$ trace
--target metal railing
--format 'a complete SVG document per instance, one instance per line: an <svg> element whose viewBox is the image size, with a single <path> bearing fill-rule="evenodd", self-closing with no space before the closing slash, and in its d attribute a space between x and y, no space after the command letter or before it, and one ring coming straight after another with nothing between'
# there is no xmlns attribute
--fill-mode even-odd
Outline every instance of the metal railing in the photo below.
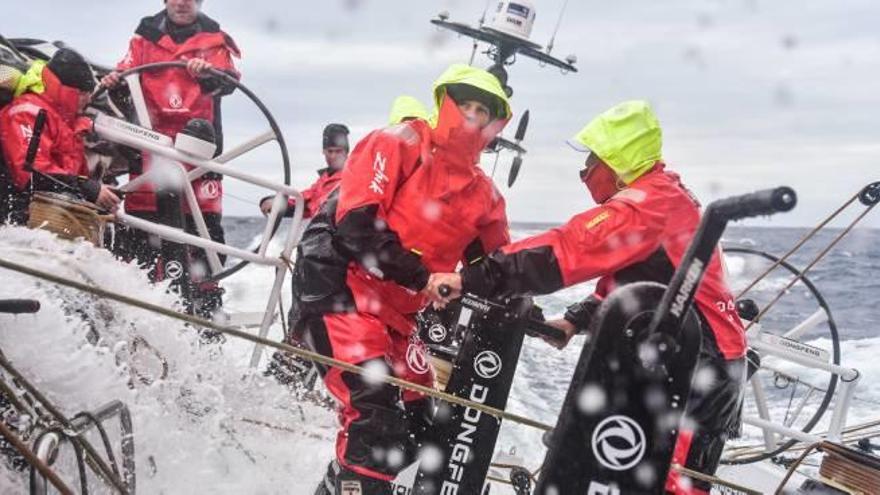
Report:
<svg viewBox="0 0 880 495"><path fill-rule="evenodd" d="M214 159L205 159L182 151L174 147L170 138L149 129L98 112L94 118L94 129L99 136L112 142L142 150L166 159L164 166L156 167L123 186L122 191L131 192L159 178L164 184L172 177L174 185L180 189L184 200L192 213L198 235L189 234L179 229L155 223L120 212L115 215L118 222L158 236L163 239L204 249L208 255L208 263L212 275L222 270L217 253L262 265L274 267L276 271L271 291L259 328L259 337L266 337L279 305L284 278L290 262L293 250L301 235L304 203L302 194L293 187L271 181L239 170L229 166L225 163L271 140L272 136L267 132L250 140ZM258 186L275 192L261 242L255 253L211 240L190 181L207 172L214 172ZM295 199L295 207L292 222L285 238L280 256L267 256L268 245L272 237L273 227L286 208L288 196ZM250 365L255 368L259 363L263 346L256 345L252 354ZM194 170L188 171L183 163L195 166Z"/></svg>
<svg viewBox="0 0 880 495"><path fill-rule="evenodd" d="M827 372L840 378L840 384L837 391L829 427L826 436L822 437L772 421L767 406L766 396L757 374L751 379L751 386L756 403L757 417L744 415L743 423L762 429L766 449L770 451L778 447L776 435L808 443L814 443L824 439L840 441L846 424L846 420L851 404L855 387L857 386L861 376L858 370L838 365L813 356L808 352L797 352L783 340L779 343L760 339L760 327L756 331L750 332L749 346L757 351L763 356L770 356L811 369Z"/></svg>

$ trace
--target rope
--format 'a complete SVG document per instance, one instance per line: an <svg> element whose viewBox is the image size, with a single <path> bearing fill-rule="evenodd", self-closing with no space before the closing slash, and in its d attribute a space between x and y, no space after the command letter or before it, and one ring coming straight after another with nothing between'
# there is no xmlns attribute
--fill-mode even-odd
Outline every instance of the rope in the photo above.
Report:
<svg viewBox="0 0 880 495"><path fill-rule="evenodd" d="M59 237L71 240L81 237L99 247L103 241L104 223L98 214L89 207L58 198L46 193L35 193L30 205L28 224L29 228L41 228L56 233Z"/></svg>
<svg viewBox="0 0 880 495"><path fill-rule="evenodd" d="M228 197L249 205L254 205L254 203L253 199L248 199L232 194L225 190L224 189L223 194L224 197Z"/></svg>
<svg viewBox="0 0 880 495"><path fill-rule="evenodd" d="M842 432L842 442L846 444L854 442L864 438L871 438L880 434L880 420L875 420L845 428ZM740 458L764 451L764 443L730 447L725 450L730 459L735 459ZM792 445L786 452L794 452L801 451L809 446L801 441ZM829 433L827 431L816 434L819 437L826 437Z"/></svg>
<svg viewBox="0 0 880 495"><path fill-rule="evenodd" d="M550 54L554 46L556 36L561 25L562 20L566 9L568 4L568 0L565 0L563 4L562 8L552 35L550 40L547 46L546 53Z"/></svg>
<svg viewBox="0 0 880 495"><path fill-rule="evenodd" d="M0 367L11 376L14 382L18 384L44 408L55 421L61 425L64 429L56 429L59 433L65 435L70 441L79 457L83 449L88 455L88 460L99 476L120 493L129 493L125 485L114 475L112 471L100 457L96 450L85 438L67 435L66 431L74 431L71 423L62 412L58 409L14 368L4 355L0 352Z"/></svg>
<svg viewBox="0 0 880 495"><path fill-rule="evenodd" d="M794 473L797 468L810 453L818 447L821 443L815 443L817 444L810 445L798 458L789 468L786 474L780 483L774 495L781 495L783 492L783 488Z"/></svg>
<svg viewBox="0 0 880 495"><path fill-rule="evenodd" d="M832 486L839 486L846 491L857 493L875 493L880 485L880 464L878 464L877 457L871 454L852 450L846 447L829 442L823 442L819 448L824 454L819 471L822 477L833 482Z"/></svg>
<svg viewBox="0 0 880 495"><path fill-rule="evenodd" d="M853 229L858 222L863 218L878 204L874 203L863 211L836 237L799 273L781 290L776 295L759 313L755 318L750 321L744 330L746 332L768 312L783 296L792 286L803 278L807 272L811 269Z"/></svg>
<svg viewBox="0 0 880 495"><path fill-rule="evenodd" d="M80 487L80 495L88 495L88 481L85 466L86 461L83 454L82 446L71 441L71 445L74 450L79 477ZM39 445L44 437L50 434L54 434L64 438L70 439L75 438L56 425L48 429L40 434L35 441L35 445ZM37 495L34 490L35 486L32 482L31 489L31 495ZM34 479L34 469L32 465L31 470L31 478Z"/></svg>
<svg viewBox="0 0 880 495"><path fill-rule="evenodd" d="M809 240L832 220L848 207L858 198L861 192L855 194L841 206L822 221L802 238L787 252L755 279L734 298L738 300L753 288L770 273L777 268L804 245Z"/></svg>
<svg viewBox="0 0 880 495"><path fill-rule="evenodd" d="M210 329L220 333L277 349L285 352L329 367L333 367L407 390L415 391L442 401L479 411L499 419L503 419L545 431L553 430L552 426L532 419L451 395L428 387L390 376L375 377L362 367L354 365L310 351L262 338L234 328L222 325L191 315L181 313L156 305L89 285L25 266L0 258L0 268L4 268L85 292L191 324L196 326Z"/></svg>
<svg viewBox="0 0 880 495"><path fill-rule="evenodd" d="M93 424L99 434L108 457L109 462L114 474L121 479L121 475L118 466L110 440L106 430L101 422L90 412L81 412L73 417L73 419L84 418ZM77 433L77 437L83 433Z"/></svg>
<svg viewBox="0 0 880 495"><path fill-rule="evenodd" d="M672 464L670 469L678 472L690 478L710 483L717 486L723 486L750 495L762 495L761 492L746 487L723 479L716 476L698 472L677 464ZM490 467L501 469L512 469L519 468L528 473L533 483L537 484L537 476L541 469L540 467L534 471L530 471L524 466L515 464L499 463L491 463ZM487 476L487 480L493 481L505 484L511 485L511 481L493 476Z"/></svg>
<svg viewBox="0 0 880 495"><path fill-rule="evenodd" d="M74 492L60 479L57 474L42 461L6 426L5 422L0 421L0 433L9 443L13 445L20 454L46 479L63 495L74 495Z"/></svg>
<svg viewBox="0 0 880 495"><path fill-rule="evenodd" d="M722 486L742 492L748 495L762 495L762 493L749 488L720 478L716 476L706 474L698 472L677 464L673 464L670 469L678 472L690 478L710 483L714 485Z"/></svg>

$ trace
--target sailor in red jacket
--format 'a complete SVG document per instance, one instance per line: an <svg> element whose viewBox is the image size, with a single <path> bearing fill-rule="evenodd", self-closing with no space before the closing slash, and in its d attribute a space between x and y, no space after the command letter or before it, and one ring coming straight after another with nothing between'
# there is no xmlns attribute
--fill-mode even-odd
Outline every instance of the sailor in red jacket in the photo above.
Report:
<svg viewBox="0 0 880 495"><path fill-rule="evenodd" d="M295 336L317 352L382 373L386 373L432 387L432 372L424 348L415 331L414 315L427 303L423 290L431 271L452 271L461 260L471 260L508 242L508 228L503 199L478 164L482 149L504 127L511 116L506 95L495 75L466 65L453 65L434 83L437 117L433 126L423 120L414 120L371 132L356 145L342 173L341 183L310 223L299 246L292 285L294 292L292 315ZM341 404L342 429L337 440L337 461L329 467L327 486L323 482L317 493L345 493L345 487L364 494L391 494L390 481L412 459L416 448L412 435L426 426L432 412L431 403L420 394L377 383L340 369L320 367L327 388Z"/></svg>
<svg viewBox="0 0 880 495"><path fill-rule="evenodd" d="M338 187L342 170L349 155L349 143L348 138L349 130L344 124L332 123L324 127L322 141L323 151L326 167L318 170L319 179L308 188L302 191L305 206L303 218L309 218L313 217L330 194ZM273 196L268 196L260 200L260 209L264 215L268 215L271 208ZM294 214L295 200L291 198L284 216L290 217Z"/></svg>
<svg viewBox="0 0 880 495"><path fill-rule="evenodd" d="M140 80L153 129L174 138L192 119L205 119L213 124L217 153L221 154L223 145L220 106L220 98L232 92L235 87L218 78L208 76L205 70L212 68L224 71L238 78L239 74L233 65L233 57L240 57L239 49L229 35L221 30L218 23L200 12L201 0L166 0L164 10L140 21L125 57L117 66L118 71L156 62L183 61L187 62L187 70L176 68L145 71L140 74ZM222 224L222 175L209 172L191 183L212 239L218 242L226 242ZM147 184L128 194L125 203L126 212L153 221L157 221L157 197L151 184ZM144 265L151 265L159 254L155 247L159 242L142 232L134 231L126 240L133 244L120 250L130 252ZM207 317L220 305L222 290L213 283L197 286L202 301L196 305L203 307L199 312ZM132 179L150 170L153 158L149 153L143 153L142 170L130 170ZM120 83L119 72L114 72L102 79L102 84L111 88ZM186 227L189 232L196 233L188 204L183 204L183 212L186 216ZM204 252L194 249L192 256L194 263L204 263ZM190 271L205 274L205 266Z"/></svg>
<svg viewBox="0 0 880 495"><path fill-rule="evenodd" d="M4 209L13 223L24 223L26 219L31 190L40 190L73 193L108 210L115 210L120 200L107 186L90 177L84 152L83 135L90 131L91 120L78 116L88 102L95 83L91 69L81 55L71 49L59 49L47 63L35 62L23 79L22 91L27 89L0 112L0 137L5 165L1 170L4 187ZM26 156L33 135L36 118L40 111L45 111L46 118L36 155L31 165L34 173L26 169ZM7 221L6 214L0 221Z"/></svg>
<svg viewBox="0 0 880 495"><path fill-rule="evenodd" d="M309 219L315 216L332 192L338 188L341 178L341 173L349 154L348 128L344 124L332 123L324 127L322 144L326 167L318 170L319 179L308 188L302 191L304 203L303 219ZM312 390L317 379L318 371L313 362L277 350L272 356L265 373L268 376L273 376L282 384L287 385L297 391ZM268 215L271 209L273 196L267 196L260 200L260 209L264 215ZM290 198L284 216L289 217L294 215L296 199ZM286 335L285 339L290 345L301 346L300 342L291 335Z"/></svg>
<svg viewBox="0 0 880 495"><path fill-rule="evenodd" d="M599 206L577 215L562 226L503 247L480 262L464 267L460 274L433 274L429 287L432 298L441 305L464 292L482 295L546 294L577 283L599 278L596 292L585 301L571 306L563 319L550 323L566 332L569 339L577 330L585 330L602 299L617 286L638 281L669 282L693 237L700 221L699 204L674 172L668 171L661 157L661 130L648 104L639 100L618 104L592 121L570 143L579 150L590 152L580 176ZM745 347L744 331L725 279L720 250L713 257L694 300L701 321L703 340L695 385L686 412L697 428L682 428L675 451L675 462L708 475L716 470L727 435L737 426ZM677 473L671 471L666 490L675 493L708 493L710 487L695 479L680 484ZM449 285L454 291L448 299L439 294L440 285Z"/></svg>

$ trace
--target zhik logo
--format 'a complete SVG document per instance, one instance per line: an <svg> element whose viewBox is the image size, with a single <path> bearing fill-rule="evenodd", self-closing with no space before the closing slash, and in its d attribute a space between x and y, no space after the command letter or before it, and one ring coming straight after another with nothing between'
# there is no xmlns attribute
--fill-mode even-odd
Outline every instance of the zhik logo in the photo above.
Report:
<svg viewBox="0 0 880 495"><path fill-rule="evenodd" d="M390 179L385 173L387 158L380 153L382 152L377 152L373 164L374 175L369 185L369 189L375 193L380 195L384 194L384 188Z"/></svg>
<svg viewBox="0 0 880 495"><path fill-rule="evenodd" d="M646 440L644 432L638 423L626 416L614 415L602 420L594 431L592 437L592 450L599 463L606 468L616 471L622 471L630 469L639 463L644 455L646 447Z"/></svg>

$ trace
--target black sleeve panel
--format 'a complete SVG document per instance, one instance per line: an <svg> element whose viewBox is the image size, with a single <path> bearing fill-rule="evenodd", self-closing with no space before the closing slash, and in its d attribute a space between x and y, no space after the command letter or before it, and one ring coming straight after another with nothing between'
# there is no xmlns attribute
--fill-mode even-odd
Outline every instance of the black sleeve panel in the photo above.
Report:
<svg viewBox="0 0 880 495"><path fill-rule="evenodd" d="M209 94L213 94L216 96L225 96L231 94L237 87L227 79L212 75L209 75L205 77L198 78L198 82L203 93ZM223 71L234 77L234 75L231 71L225 70L221 70Z"/></svg>
<svg viewBox="0 0 880 495"><path fill-rule="evenodd" d="M388 228L385 222L377 218L378 205L368 205L349 211L337 225L337 247L349 256L356 260L370 272L385 280L389 279L413 290L421 290L427 284L429 273L416 253L407 250L403 247L397 234Z"/></svg>
<svg viewBox="0 0 880 495"><path fill-rule="evenodd" d="M580 334L587 330L594 315L602 301L592 294L582 301L568 306L564 315L564 319L575 326Z"/></svg>
<svg viewBox="0 0 880 495"><path fill-rule="evenodd" d="M506 296L548 294L564 287L561 271L551 246L542 246L507 254L496 251L480 262L466 266L461 270L463 291L482 296Z"/></svg>
<svg viewBox="0 0 880 495"><path fill-rule="evenodd" d="M477 238L465 248L463 260L463 264L468 265L476 263L482 259L486 254L485 250L480 239Z"/></svg>
<svg viewBox="0 0 880 495"><path fill-rule="evenodd" d="M78 186L81 193L86 200L94 203L98 198L101 188L101 183L94 179L78 178Z"/></svg>

